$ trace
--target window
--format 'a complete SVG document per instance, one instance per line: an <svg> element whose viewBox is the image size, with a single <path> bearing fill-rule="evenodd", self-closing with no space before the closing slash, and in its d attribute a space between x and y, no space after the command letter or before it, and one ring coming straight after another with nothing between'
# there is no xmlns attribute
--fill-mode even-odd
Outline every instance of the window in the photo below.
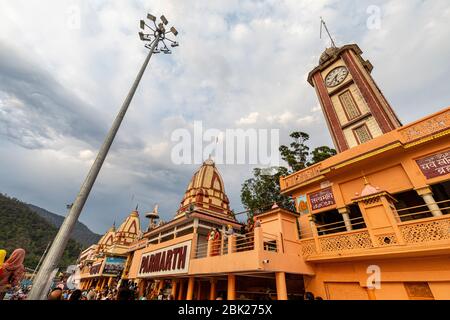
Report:
<svg viewBox="0 0 450 320"><path fill-rule="evenodd" d="M350 121L355 119L362 115L350 91L346 90L345 92L339 95L339 97L340 101L348 120Z"/></svg>
<svg viewBox="0 0 450 320"><path fill-rule="evenodd" d="M361 126L354 129L353 130L354 133L357 140L358 144L362 144L368 141L372 140L372 137L367 126L365 124Z"/></svg>

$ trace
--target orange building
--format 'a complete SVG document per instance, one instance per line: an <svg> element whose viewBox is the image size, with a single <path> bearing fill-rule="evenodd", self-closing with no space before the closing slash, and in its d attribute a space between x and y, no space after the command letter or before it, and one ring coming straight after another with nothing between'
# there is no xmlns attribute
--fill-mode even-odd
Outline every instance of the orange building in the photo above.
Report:
<svg viewBox="0 0 450 320"><path fill-rule="evenodd" d="M319 65L310 73L309 82L315 87L334 142L339 153L333 157L281 179L281 192L294 198L298 212L291 212L277 207L256 216L254 224L245 226L238 221L231 210L221 175L213 161L207 160L194 175L172 220L166 223L156 223L159 217L157 209L147 215L151 222L145 233L140 233L138 213L134 211L117 232L113 228L94 246L85 251L79 259L83 267L82 287L113 285L115 279L136 282L139 287L139 295L154 299L160 292L177 300L236 299L300 299L307 293L327 299L450 299L450 107L404 127L371 76L372 65L361 57L362 52L356 44L340 47L327 49L321 57ZM111 276L106 257L126 259L121 276Z"/></svg>
<svg viewBox="0 0 450 320"><path fill-rule="evenodd" d="M362 52L357 45L348 45L340 48L327 49L321 57L319 66L310 73L309 82L315 87L334 141L339 154L322 162L281 179L281 193L294 197L300 214L302 258L314 269L314 276L305 276L305 290L328 299L450 299L450 107L430 116L403 127L370 74L372 65L361 57Z"/></svg>

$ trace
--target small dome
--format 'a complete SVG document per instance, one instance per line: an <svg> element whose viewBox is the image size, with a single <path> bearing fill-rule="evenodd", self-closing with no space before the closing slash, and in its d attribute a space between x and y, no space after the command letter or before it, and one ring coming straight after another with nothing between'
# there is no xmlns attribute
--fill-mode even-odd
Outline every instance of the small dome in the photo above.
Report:
<svg viewBox="0 0 450 320"><path fill-rule="evenodd" d="M379 188L377 188L368 183L369 184L366 184L361 193L361 197L369 196L380 192Z"/></svg>
<svg viewBox="0 0 450 320"><path fill-rule="evenodd" d="M330 47L325 50L320 57L319 64L321 65L325 63L329 60L336 56L337 53L339 49L335 47Z"/></svg>

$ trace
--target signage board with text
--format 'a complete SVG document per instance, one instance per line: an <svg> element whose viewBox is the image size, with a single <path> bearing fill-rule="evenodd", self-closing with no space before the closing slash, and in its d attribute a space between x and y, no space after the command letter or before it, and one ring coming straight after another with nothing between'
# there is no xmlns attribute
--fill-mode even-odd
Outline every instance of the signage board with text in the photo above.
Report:
<svg viewBox="0 0 450 320"><path fill-rule="evenodd" d="M161 249L147 253L142 256L138 272L138 277L148 277L166 275L184 274L188 273L189 267L191 248L191 240L185 242Z"/></svg>
<svg viewBox="0 0 450 320"><path fill-rule="evenodd" d="M311 204L311 208L314 212L314 210L319 210L323 208L335 205L335 200L333 192L331 187L329 187L322 190L309 194L309 199Z"/></svg>
<svg viewBox="0 0 450 320"><path fill-rule="evenodd" d="M446 175L450 173L450 150L448 150L443 152L439 153L423 158L416 160L419 167L427 179L430 179L441 176Z"/></svg>

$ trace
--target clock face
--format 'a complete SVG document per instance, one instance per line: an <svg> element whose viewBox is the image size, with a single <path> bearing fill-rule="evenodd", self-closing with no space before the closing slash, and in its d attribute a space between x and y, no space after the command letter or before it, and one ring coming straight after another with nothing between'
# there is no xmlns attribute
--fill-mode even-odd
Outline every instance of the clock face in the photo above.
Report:
<svg viewBox="0 0 450 320"><path fill-rule="evenodd" d="M347 78L348 74L348 70L345 66L341 66L334 69L326 76L325 83L328 87L334 87L340 84Z"/></svg>

